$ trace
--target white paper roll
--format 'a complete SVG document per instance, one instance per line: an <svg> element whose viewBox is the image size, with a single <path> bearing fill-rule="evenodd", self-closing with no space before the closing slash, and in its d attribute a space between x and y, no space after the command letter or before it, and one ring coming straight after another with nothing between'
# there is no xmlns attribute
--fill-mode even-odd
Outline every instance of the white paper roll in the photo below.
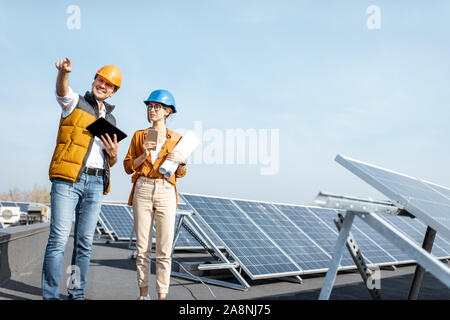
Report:
<svg viewBox="0 0 450 320"><path fill-rule="evenodd" d="M197 148L200 142L193 131L189 130L186 133L173 149L172 152L176 151L180 151L182 155L183 155L185 159ZM165 178L168 179L174 174L178 167L180 163L168 160L165 160L159 169L159 172L164 175Z"/></svg>

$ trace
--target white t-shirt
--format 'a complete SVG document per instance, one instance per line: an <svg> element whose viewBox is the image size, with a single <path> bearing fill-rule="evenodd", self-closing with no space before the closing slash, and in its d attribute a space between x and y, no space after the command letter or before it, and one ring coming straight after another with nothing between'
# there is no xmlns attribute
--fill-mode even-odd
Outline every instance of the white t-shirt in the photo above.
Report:
<svg viewBox="0 0 450 320"><path fill-rule="evenodd" d="M90 168L97 168L104 169L104 157L103 148L104 150L103 142L97 137L93 137L95 138L89 155L86 164L86 166ZM55 92L57 102L59 103L62 109L62 118L66 118L72 113L75 108L77 104L79 99L79 95L73 92L73 91L69 86L69 91L67 95L63 97L61 97ZM104 104L99 113L99 116L104 118L106 114Z"/></svg>
<svg viewBox="0 0 450 320"><path fill-rule="evenodd" d="M152 163L154 163L156 159L157 159L162 148L162 147L167 139L165 137L163 142L157 144L156 149L157 150L152 150L150 151L151 155Z"/></svg>

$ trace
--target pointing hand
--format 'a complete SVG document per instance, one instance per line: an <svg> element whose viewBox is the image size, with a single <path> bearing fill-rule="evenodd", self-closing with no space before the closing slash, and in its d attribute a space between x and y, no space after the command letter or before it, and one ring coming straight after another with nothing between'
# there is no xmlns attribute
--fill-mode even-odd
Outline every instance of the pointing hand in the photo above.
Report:
<svg viewBox="0 0 450 320"><path fill-rule="evenodd" d="M71 72L71 62L70 58L66 57L64 60L60 60L56 62L56 68L60 71L67 73Z"/></svg>

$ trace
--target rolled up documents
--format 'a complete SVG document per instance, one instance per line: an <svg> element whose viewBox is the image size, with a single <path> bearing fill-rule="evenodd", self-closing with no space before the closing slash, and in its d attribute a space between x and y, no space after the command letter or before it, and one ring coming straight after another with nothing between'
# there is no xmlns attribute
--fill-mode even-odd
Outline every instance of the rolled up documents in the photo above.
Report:
<svg viewBox="0 0 450 320"><path fill-rule="evenodd" d="M180 151L182 155L183 155L185 159L197 148L200 142L193 131L189 130L176 145L172 151L172 152L176 151ZM165 178L168 179L174 174L178 167L180 163L169 160L165 160L159 169L159 172L164 175Z"/></svg>

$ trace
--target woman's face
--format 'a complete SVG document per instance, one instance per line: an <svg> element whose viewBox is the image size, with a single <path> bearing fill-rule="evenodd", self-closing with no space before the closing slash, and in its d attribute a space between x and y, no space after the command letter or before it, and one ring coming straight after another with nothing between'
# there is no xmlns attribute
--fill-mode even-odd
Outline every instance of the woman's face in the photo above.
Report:
<svg viewBox="0 0 450 320"><path fill-rule="evenodd" d="M148 117L148 121L151 122L157 122L165 119L170 113L170 108L158 103L154 102L149 102L147 105Z"/></svg>

